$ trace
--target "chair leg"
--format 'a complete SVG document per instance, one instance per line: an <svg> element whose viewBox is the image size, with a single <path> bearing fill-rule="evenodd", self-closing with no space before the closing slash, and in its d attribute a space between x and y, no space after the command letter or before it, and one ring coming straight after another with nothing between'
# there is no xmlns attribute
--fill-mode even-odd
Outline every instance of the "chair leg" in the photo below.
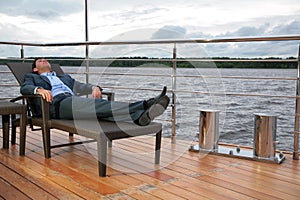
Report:
<svg viewBox="0 0 300 200"><path fill-rule="evenodd" d="M112 140L108 140L108 147L111 148L112 148Z"/></svg>
<svg viewBox="0 0 300 200"><path fill-rule="evenodd" d="M20 156L24 156L25 154L26 137L26 115L25 113L20 115L20 148L19 146L20 150L19 152Z"/></svg>
<svg viewBox="0 0 300 200"><path fill-rule="evenodd" d="M51 156L50 138L50 129L48 128L43 128L42 133L43 131L42 136L43 134L43 140L44 152L45 158L50 158Z"/></svg>
<svg viewBox="0 0 300 200"><path fill-rule="evenodd" d="M42 117L43 121L42 130L43 139L44 153L46 158L50 158L51 156L50 136L50 128L48 122L49 124L50 117L49 112L50 114L50 104L44 100L42 98L41 102L42 112Z"/></svg>
<svg viewBox="0 0 300 200"><path fill-rule="evenodd" d="M162 130L161 130L157 133L156 134L156 138L155 153L155 164L159 164L160 162L160 158L161 144Z"/></svg>
<svg viewBox="0 0 300 200"><path fill-rule="evenodd" d="M8 149L9 147L9 115L2 115L2 123L3 139L3 147L4 149Z"/></svg>
<svg viewBox="0 0 300 200"><path fill-rule="evenodd" d="M11 144L14 145L16 144L16 127L13 122L15 121L16 117L16 115L14 114L12 115L11 116L11 120L12 124L11 131Z"/></svg>
<svg viewBox="0 0 300 200"><path fill-rule="evenodd" d="M99 176L104 177L106 176L106 168L107 152L107 139L105 135L101 133L100 140L97 141L98 158L98 164Z"/></svg>

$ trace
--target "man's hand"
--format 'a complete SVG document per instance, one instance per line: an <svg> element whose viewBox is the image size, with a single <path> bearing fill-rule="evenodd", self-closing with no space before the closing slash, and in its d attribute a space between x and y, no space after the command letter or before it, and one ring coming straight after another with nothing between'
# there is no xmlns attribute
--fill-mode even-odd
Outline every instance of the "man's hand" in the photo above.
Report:
<svg viewBox="0 0 300 200"><path fill-rule="evenodd" d="M44 99L48 102L52 102L53 101L53 97L51 92L50 90L46 90L42 88L38 88L36 91L36 95L37 94L41 95L43 99Z"/></svg>
<svg viewBox="0 0 300 200"><path fill-rule="evenodd" d="M95 86L94 85L92 92L92 97L95 98L102 98L102 94L99 87Z"/></svg>

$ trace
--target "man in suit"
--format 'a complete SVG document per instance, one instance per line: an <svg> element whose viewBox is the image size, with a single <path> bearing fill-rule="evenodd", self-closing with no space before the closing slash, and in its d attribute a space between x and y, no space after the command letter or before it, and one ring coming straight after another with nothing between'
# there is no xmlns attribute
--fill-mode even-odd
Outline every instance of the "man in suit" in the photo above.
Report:
<svg viewBox="0 0 300 200"><path fill-rule="evenodd" d="M33 72L25 75L23 83L20 90L21 94L38 94L42 96L42 98L51 103L50 111L52 118L67 119L93 118L95 117L111 121L132 121L141 126L146 126L156 117L162 114L168 106L170 100L166 94L167 87L164 87L160 95L153 98L132 103L110 101L102 99L102 89L100 86L82 83L74 80L71 76L65 74L58 76L51 69L51 65L46 59L40 58L36 58L32 65ZM34 103L34 115L40 115L40 102L36 101ZM84 98L75 95L78 94L91 94L92 98Z"/></svg>

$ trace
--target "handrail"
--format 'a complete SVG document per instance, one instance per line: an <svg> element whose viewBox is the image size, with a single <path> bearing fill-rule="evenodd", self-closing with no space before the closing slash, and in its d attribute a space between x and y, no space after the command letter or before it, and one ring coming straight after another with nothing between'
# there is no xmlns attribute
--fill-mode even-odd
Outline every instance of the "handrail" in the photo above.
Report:
<svg viewBox="0 0 300 200"><path fill-rule="evenodd" d="M79 42L57 43L38 43L16 42L10 42L0 41L0 44L11 45L17 45L32 46L41 47L62 46L76 46L97 45L116 45L137 44L165 44L178 43L176 44L185 43L215 43L236 42L249 42L270 41L291 41L300 40L300 36L275 36L273 37L251 37L231 38L209 39L188 39L166 40L157 40L125 41L108 41L100 42L102 41L88 42Z"/></svg>

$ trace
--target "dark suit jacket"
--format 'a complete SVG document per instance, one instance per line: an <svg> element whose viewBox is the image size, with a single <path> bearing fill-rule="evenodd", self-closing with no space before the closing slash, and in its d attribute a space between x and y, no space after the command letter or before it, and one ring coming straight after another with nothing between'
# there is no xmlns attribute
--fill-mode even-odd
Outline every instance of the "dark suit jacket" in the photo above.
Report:
<svg viewBox="0 0 300 200"><path fill-rule="evenodd" d="M33 73L29 73L24 76L24 81L20 89L21 94L26 95L30 94L34 94L34 91L36 87L41 87L45 89L50 90L52 89L50 82L47 77L43 76ZM93 86L94 85L79 82L74 80L70 75L64 74L63 75L59 75L58 78L73 91L75 95L80 95L91 94ZM40 100L36 98L30 100L30 102L32 110L34 116L40 116L41 114Z"/></svg>
<svg viewBox="0 0 300 200"><path fill-rule="evenodd" d="M29 73L24 76L24 81L20 89L21 94L34 94L34 91L36 87L41 87L48 90L51 90L51 86L50 82L47 77L43 76L33 73ZM63 74L58 76L62 82L68 86L76 95L82 95L89 94L93 91L92 90L93 85L89 84L81 83L77 81L74 80L71 76L67 74Z"/></svg>

